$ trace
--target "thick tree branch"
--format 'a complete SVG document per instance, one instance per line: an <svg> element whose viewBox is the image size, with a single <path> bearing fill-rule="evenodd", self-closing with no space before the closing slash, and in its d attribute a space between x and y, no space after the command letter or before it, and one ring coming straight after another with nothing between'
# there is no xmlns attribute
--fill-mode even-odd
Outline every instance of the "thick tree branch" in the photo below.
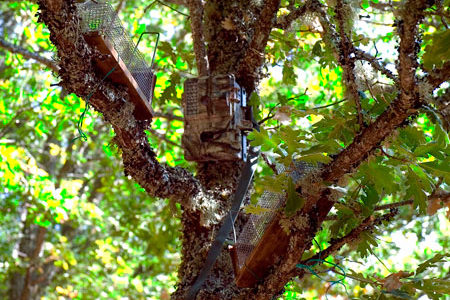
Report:
<svg viewBox="0 0 450 300"><path fill-rule="evenodd" d="M243 85L249 93L254 91L256 84L258 84L260 77L258 74L258 69L263 65L265 48L279 8L280 0L266 0L262 10L254 26L254 33L248 49L238 68L238 78L241 79Z"/></svg>
<svg viewBox="0 0 450 300"><path fill-rule="evenodd" d="M199 76L207 76L209 73L209 65L207 56L204 36L203 29L203 5L201 0L187 0L189 10L191 19L191 27L193 42L194 50L197 64L198 72Z"/></svg>
<svg viewBox="0 0 450 300"><path fill-rule="evenodd" d="M0 39L0 47L13 53L19 54L28 59L32 59L46 66L52 70L56 72L59 70L57 64L53 61L37 54L29 51L21 47L8 42L4 40Z"/></svg>
<svg viewBox="0 0 450 300"><path fill-rule="evenodd" d="M76 93L79 97L84 97L91 92L95 92L89 100L90 104L97 110L102 113L104 117L113 127L116 134L115 141L121 149L126 174L131 175L151 196L163 198L171 198L186 204L193 196L198 194L202 189L200 183L187 171L179 167L174 168L163 166L156 160L155 155L148 142L145 131L149 127L150 121L137 121L133 114L134 107L128 100L128 95L125 90L110 83L106 79L101 86L96 85L101 79L92 66L92 58L96 55L94 50L89 47L79 32L79 21L73 1L53 0L38 0L40 8L39 21L45 23L50 31L50 39L58 50L58 55L60 59L60 71L61 83L68 91Z"/></svg>

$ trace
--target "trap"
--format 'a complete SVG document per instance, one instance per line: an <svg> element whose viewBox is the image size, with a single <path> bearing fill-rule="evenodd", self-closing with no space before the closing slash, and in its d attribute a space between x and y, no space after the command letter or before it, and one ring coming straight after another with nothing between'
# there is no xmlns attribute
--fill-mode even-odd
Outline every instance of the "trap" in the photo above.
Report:
<svg viewBox="0 0 450 300"><path fill-rule="evenodd" d="M238 85L233 74L229 74L186 79L184 84L183 105L185 124L184 133L182 139L182 144L185 151L185 159L190 161L237 160L246 160L247 152L247 146L246 133L253 129L251 118L251 112L249 108L246 104L246 95L245 90Z"/></svg>
<svg viewBox="0 0 450 300"><path fill-rule="evenodd" d="M156 42L151 65L149 66L144 57L137 47L142 37L142 34L137 44L134 43L122 24L117 14L113 8L108 2L94 1L89 0L83 3L77 4L77 9L80 20L81 30L86 41L90 46L98 50L102 55L94 60L96 70L115 84L126 86L130 100L135 106L134 114L137 119L142 120L151 119L153 114L151 106L155 85L156 77L152 70L159 36Z"/></svg>
<svg viewBox="0 0 450 300"><path fill-rule="evenodd" d="M251 214L231 249L230 253L233 263L235 274L235 281L237 286L242 287L252 287L259 280L265 278L268 272L277 260L285 254L289 240L287 235L280 225L278 218L273 218L277 215L277 211L285 204L286 194L264 191L258 201L257 206L263 208L264 212L257 214ZM300 161L295 161L289 169L285 170L283 166L277 167L279 173L285 172L296 182L316 168L311 164Z"/></svg>

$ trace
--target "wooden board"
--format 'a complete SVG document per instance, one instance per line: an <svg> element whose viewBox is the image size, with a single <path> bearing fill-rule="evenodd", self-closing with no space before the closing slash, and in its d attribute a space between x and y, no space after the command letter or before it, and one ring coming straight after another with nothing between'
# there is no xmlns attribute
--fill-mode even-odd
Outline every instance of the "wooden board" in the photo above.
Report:
<svg viewBox="0 0 450 300"><path fill-rule="evenodd" d="M263 236L255 247L252 252L247 258L245 264L241 269L237 271L235 281L237 286L245 288L252 287L256 284L258 280L265 278L276 260L284 256L288 247L289 239L286 233L281 227L279 223L279 218L275 217L268 226Z"/></svg>
<svg viewBox="0 0 450 300"><path fill-rule="evenodd" d="M106 80L109 80L114 83L126 86L128 88L129 100L135 105L134 114L137 120L151 120L153 113L151 106L151 97L147 100L145 96L139 87L136 81L112 45L100 35L97 33L91 33L84 35L86 42L92 47L94 47L103 54L108 55L106 59L102 60L96 59L94 63L103 76L105 76L114 68L115 68L113 72L109 74ZM152 92L155 84L155 76L152 76Z"/></svg>

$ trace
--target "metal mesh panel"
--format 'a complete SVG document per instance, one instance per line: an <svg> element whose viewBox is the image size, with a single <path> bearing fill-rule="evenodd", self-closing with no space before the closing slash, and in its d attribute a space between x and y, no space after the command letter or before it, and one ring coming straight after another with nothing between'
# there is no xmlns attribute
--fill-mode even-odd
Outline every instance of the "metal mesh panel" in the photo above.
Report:
<svg viewBox="0 0 450 300"><path fill-rule="evenodd" d="M78 14L81 20L81 28L83 33L91 33L96 32L104 36L106 40L111 43L121 59L130 72L146 98L150 101L152 97L153 87L153 74L151 66L149 66L141 52L139 51L129 35L126 31L113 7L108 2L92 1L88 1L77 5Z"/></svg>
<svg viewBox="0 0 450 300"><path fill-rule="evenodd" d="M184 93L185 101L185 114L188 115L196 115L199 113L198 92L198 85L196 80L186 80L185 85Z"/></svg>
<svg viewBox="0 0 450 300"><path fill-rule="evenodd" d="M238 267L242 268L249 255L250 255L264 234L267 227L272 220L278 208L284 203L285 195L283 194L264 191L260 198L258 200L257 206L269 209L268 211L258 215L252 214L247 221L238 237L235 245L238 262ZM300 161L298 162L294 162L293 166L287 170L281 165L277 166L277 170L280 172L288 172L294 181L298 181L309 172L315 169L313 165Z"/></svg>

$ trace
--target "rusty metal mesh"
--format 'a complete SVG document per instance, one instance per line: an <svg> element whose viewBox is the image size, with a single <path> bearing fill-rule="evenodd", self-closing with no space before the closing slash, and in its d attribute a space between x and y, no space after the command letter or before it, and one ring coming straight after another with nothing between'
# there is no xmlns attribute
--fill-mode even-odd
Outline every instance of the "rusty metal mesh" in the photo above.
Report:
<svg viewBox="0 0 450 300"><path fill-rule="evenodd" d="M153 75L152 66L149 66L141 52L137 48L135 44L123 26L121 21L113 7L108 2L94 1L88 1L83 3L77 4L77 8L78 14L81 20L81 29L83 34L93 33L97 33L103 36L107 41L111 43L121 59L132 75L141 90L145 96L147 100L151 101L153 91L152 80Z"/></svg>
<svg viewBox="0 0 450 300"><path fill-rule="evenodd" d="M236 241L235 247L238 261L238 267L242 268L248 257L252 253L259 241L262 237L267 227L272 220L277 210L284 202L285 198L285 194L264 191L260 198L258 200L257 206L268 209L266 211L260 214L251 214L247 222L244 226ZM277 170L279 173L283 172L287 172L295 182L302 178L308 173L316 168L311 164L300 161L293 163L292 167L287 169L282 165L277 165Z"/></svg>

